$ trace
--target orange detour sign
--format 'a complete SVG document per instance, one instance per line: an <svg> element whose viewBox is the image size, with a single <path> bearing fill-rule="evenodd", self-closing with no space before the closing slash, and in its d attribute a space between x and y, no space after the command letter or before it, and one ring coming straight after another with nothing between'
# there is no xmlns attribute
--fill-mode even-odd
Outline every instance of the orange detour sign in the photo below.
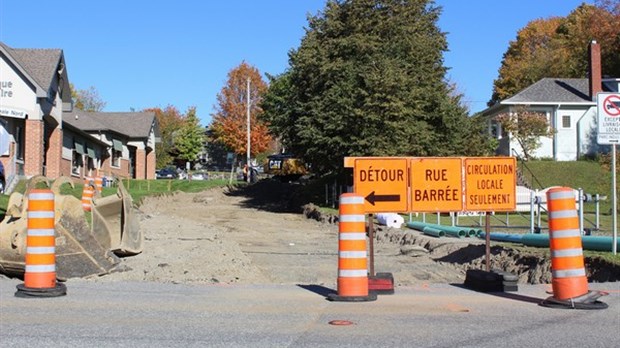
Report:
<svg viewBox="0 0 620 348"><path fill-rule="evenodd" d="M478 158L465 158L465 211L514 211L516 208L516 161L514 157L482 157Z"/></svg>
<svg viewBox="0 0 620 348"><path fill-rule="evenodd" d="M420 157L411 159L410 165L411 191L411 202L410 211L417 212L450 212L463 210L462 191L462 159L457 157L447 158Z"/></svg>
<svg viewBox="0 0 620 348"><path fill-rule="evenodd" d="M408 208L407 194L408 190L408 181L407 170L408 158L357 158L354 162L354 191L365 198L364 203L365 213L390 212L406 212Z"/></svg>

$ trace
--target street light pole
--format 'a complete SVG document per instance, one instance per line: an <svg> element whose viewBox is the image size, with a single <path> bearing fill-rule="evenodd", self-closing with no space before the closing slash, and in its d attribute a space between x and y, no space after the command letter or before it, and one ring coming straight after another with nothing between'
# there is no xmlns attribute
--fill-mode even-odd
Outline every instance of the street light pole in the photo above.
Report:
<svg viewBox="0 0 620 348"><path fill-rule="evenodd" d="M246 123L247 133L247 156L246 160L247 170L247 183L251 182L251 173L250 160L251 146L250 113L250 107L251 103L250 96L250 76L247 79L247 102L246 100L247 108L247 119Z"/></svg>

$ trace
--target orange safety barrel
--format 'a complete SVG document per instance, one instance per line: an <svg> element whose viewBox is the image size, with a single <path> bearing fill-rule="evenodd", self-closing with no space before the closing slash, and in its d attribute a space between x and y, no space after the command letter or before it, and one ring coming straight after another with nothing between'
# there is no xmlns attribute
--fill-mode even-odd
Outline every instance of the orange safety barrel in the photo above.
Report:
<svg viewBox="0 0 620 348"><path fill-rule="evenodd" d="M555 299L564 300L581 296L588 293L588 282L586 274L583 254L581 232L579 228L579 220L576 208L574 190L566 187L551 188L547 193L547 199L549 222L549 235L552 266L552 286Z"/></svg>
<svg viewBox="0 0 620 348"><path fill-rule="evenodd" d="M54 195L52 191L47 189L42 189L38 190L30 190L28 195L26 255L25 256L25 268L24 285L29 288L51 288L55 287L56 280L55 257L55 224Z"/></svg>
<svg viewBox="0 0 620 348"><path fill-rule="evenodd" d="M86 211L90 212L92 207L92 199L94 195L95 188L95 184L92 178L88 177L86 177L84 183L83 191L82 196L82 206L84 211Z"/></svg>
<svg viewBox="0 0 620 348"><path fill-rule="evenodd" d="M368 286L368 271L366 237L366 228L364 204L364 200L363 196L352 193L345 193L340 196L339 205L339 247L337 289L337 295L331 294L328 298L335 301L368 301L376 299L376 294L369 293Z"/></svg>
<svg viewBox="0 0 620 348"><path fill-rule="evenodd" d="M57 284L56 279L55 238L55 214L54 193L49 189L33 189L28 192L26 249L24 283L17 286L16 297L52 297L66 295L66 287L62 284Z"/></svg>
<svg viewBox="0 0 620 348"><path fill-rule="evenodd" d="M103 185L103 177L95 177L94 182L97 193L101 194Z"/></svg>

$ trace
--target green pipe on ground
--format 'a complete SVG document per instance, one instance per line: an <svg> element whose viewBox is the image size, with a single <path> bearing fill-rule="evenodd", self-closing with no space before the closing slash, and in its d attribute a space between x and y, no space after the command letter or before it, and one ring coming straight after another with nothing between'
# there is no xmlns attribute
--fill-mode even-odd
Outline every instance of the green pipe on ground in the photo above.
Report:
<svg viewBox="0 0 620 348"><path fill-rule="evenodd" d="M467 235L465 236L468 237L475 237L482 231L472 228L468 227L464 227L456 226L458 227L466 230Z"/></svg>
<svg viewBox="0 0 620 348"><path fill-rule="evenodd" d="M464 237L468 234L464 229L457 227L446 226L435 224L426 223L420 222L408 222L407 225L409 227L421 231L426 227L431 227L443 231L446 235L455 237L460 238Z"/></svg>
<svg viewBox="0 0 620 348"><path fill-rule="evenodd" d="M520 234L512 235L516 237L506 237L506 233L491 232L490 237L493 240L500 241L519 242L526 246L543 247L549 247L549 234L534 234L530 233L518 235ZM611 236L592 236L582 235L582 247L584 250L597 251L612 251L612 246L613 240ZM479 234L480 239L485 237L485 233L483 232ZM620 249L620 239L617 242L617 250Z"/></svg>
<svg viewBox="0 0 620 348"><path fill-rule="evenodd" d="M441 237L445 236L445 232L441 230L431 227L424 227L422 230L423 233L427 235L430 235L436 237Z"/></svg>

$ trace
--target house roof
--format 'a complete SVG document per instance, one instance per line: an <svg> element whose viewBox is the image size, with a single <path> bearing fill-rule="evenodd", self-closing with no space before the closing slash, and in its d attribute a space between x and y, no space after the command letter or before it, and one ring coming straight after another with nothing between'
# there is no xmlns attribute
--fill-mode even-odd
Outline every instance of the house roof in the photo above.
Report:
<svg viewBox="0 0 620 348"><path fill-rule="evenodd" d="M148 138L155 120L155 112L88 112L75 109L71 112L63 114L63 121L79 129L86 131L112 131L126 136L129 138ZM157 127L155 131L157 134Z"/></svg>
<svg viewBox="0 0 620 348"><path fill-rule="evenodd" d="M544 78L531 85L512 97L500 102L503 104L538 104L543 103L550 104L573 103L586 103L591 104L592 100L589 95L589 86L588 79L582 78Z"/></svg>
<svg viewBox="0 0 620 348"><path fill-rule="evenodd" d="M20 49L12 48L1 42L0 43L0 48L8 55L12 58L13 62L20 66L28 77L32 79L34 83L46 93L47 93L53 81L56 74L61 70L62 84L61 90L66 92L61 94L62 100L68 102L71 100L69 90L69 85L63 52L61 49Z"/></svg>

